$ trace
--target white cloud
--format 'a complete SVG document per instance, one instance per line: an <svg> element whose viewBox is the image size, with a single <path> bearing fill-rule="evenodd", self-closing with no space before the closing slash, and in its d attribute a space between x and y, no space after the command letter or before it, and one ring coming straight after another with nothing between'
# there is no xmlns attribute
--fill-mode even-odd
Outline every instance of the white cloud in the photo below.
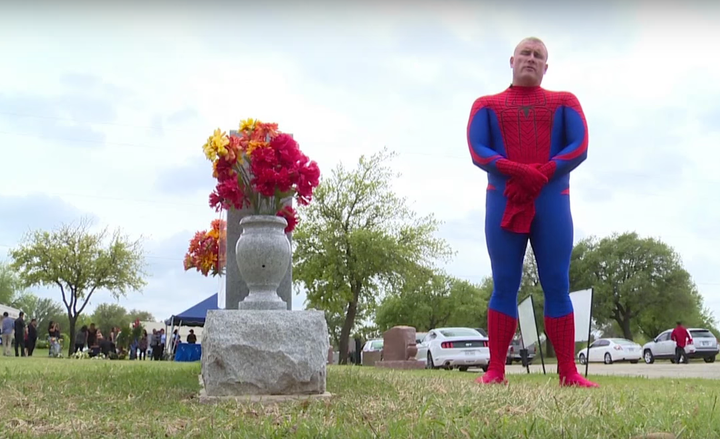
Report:
<svg viewBox="0 0 720 439"><path fill-rule="evenodd" d="M502 91L510 82L509 56L518 40L531 34L544 38L550 49L550 66L545 87L572 91L580 98L591 126L590 157L573 175L572 196L577 235L602 235L628 230L664 239L681 253L707 301L720 318L720 276L709 267L720 265L712 225L720 216L715 192L720 127L715 119L720 86L711 81L720 66L712 44L718 37L707 5L686 13L658 7L603 4L603 10L583 6L524 11L457 2L360 2L352 8L341 6L271 8L209 5L184 9L148 9L143 17L129 22L126 10L99 14L86 9L43 9L45 15L17 10L0 18L0 37L15 44L0 46L3 67L0 71L0 184L0 196L56 195L79 211L92 212L104 224L148 237L155 274L144 293L121 301L131 308L146 308L161 318L181 311L215 292L214 280L181 271L182 253L194 230L205 228L216 215L206 204L213 183L200 147L214 128L233 129L244 116L273 120L297 137L305 151L327 172L340 161L352 166L359 154L370 154L386 146L401 153L392 164L403 176L394 186L421 214L432 213L446 222L442 232L459 253L449 271L477 282L490 272L483 232L485 175L471 164L464 135L470 106L477 96ZM66 219L66 211L50 204L44 214L48 225ZM13 245L20 236L4 234L2 245Z"/></svg>

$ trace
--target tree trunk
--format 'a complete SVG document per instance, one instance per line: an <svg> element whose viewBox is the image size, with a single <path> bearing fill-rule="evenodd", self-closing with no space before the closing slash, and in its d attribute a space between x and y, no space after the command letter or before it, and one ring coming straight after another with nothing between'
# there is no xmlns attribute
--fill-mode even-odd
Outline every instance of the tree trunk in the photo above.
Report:
<svg viewBox="0 0 720 439"><path fill-rule="evenodd" d="M341 332L339 349L340 353L339 364L346 365L348 358L348 349L350 332L354 323L357 311L357 298L353 301L348 303L346 317Z"/></svg>
<svg viewBox="0 0 720 439"><path fill-rule="evenodd" d="M69 319L69 340L68 353L68 357L74 353L75 342L76 330L76 324L78 316L77 315L73 316L69 311L68 315Z"/></svg>
<svg viewBox="0 0 720 439"><path fill-rule="evenodd" d="M630 325L630 318L624 316L621 320L622 321L618 321L619 324L623 332L623 337L629 340L633 340L633 337Z"/></svg>

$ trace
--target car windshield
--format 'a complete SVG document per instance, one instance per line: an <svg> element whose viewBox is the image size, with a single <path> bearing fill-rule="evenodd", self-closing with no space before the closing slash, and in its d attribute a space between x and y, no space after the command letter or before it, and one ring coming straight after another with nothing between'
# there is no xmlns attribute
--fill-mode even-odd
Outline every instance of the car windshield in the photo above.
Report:
<svg viewBox="0 0 720 439"><path fill-rule="evenodd" d="M635 345L636 343L630 340L624 339L610 339L615 343L621 345Z"/></svg>
<svg viewBox="0 0 720 439"><path fill-rule="evenodd" d="M482 336L479 332L473 329L467 328L455 328L451 329L444 329L439 331L443 336L448 337L476 336Z"/></svg>
<svg viewBox="0 0 720 439"><path fill-rule="evenodd" d="M708 330L691 330L690 332L692 337L695 338L715 338L715 336Z"/></svg>
<svg viewBox="0 0 720 439"><path fill-rule="evenodd" d="M377 340L371 342L371 348L374 349L382 349L383 347L383 340Z"/></svg>

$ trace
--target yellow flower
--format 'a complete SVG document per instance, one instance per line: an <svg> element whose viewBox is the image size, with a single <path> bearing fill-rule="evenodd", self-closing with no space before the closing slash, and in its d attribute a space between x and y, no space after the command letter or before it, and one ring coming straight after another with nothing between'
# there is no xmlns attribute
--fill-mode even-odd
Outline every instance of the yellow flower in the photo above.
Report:
<svg viewBox="0 0 720 439"><path fill-rule="evenodd" d="M228 152L226 147L229 143L229 139L227 138L226 133L220 131L220 129L216 129L212 137L212 140L217 152L221 156L226 156Z"/></svg>
<svg viewBox="0 0 720 439"><path fill-rule="evenodd" d="M216 162L215 161L217 157L217 153L214 148L211 141L212 138L209 138L207 142L203 145L203 151L207 159L211 161Z"/></svg>
<svg viewBox="0 0 720 439"><path fill-rule="evenodd" d="M203 272L209 272L214 266L217 261L217 255L213 254L206 254L208 253L204 254L200 261L200 267Z"/></svg>
<svg viewBox="0 0 720 439"><path fill-rule="evenodd" d="M216 239L220 238L219 237L219 230L215 229L211 229L207 232L207 236Z"/></svg>
<svg viewBox="0 0 720 439"><path fill-rule="evenodd" d="M213 135L209 137L207 142L203 146L203 150L207 158L211 161L215 161L218 155L223 157L227 155L228 151L226 147L229 143L229 140L224 132L222 132L219 128L214 131Z"/></svg>
<svg viewBox="0 0 720 439"><path fill-rule="evenodd" d="M251 118L250 118L243 120L240 122L240 126L239 130L242 131L251 130L251 131L255 129L255 125L260 122L259 120Z"/></svg>

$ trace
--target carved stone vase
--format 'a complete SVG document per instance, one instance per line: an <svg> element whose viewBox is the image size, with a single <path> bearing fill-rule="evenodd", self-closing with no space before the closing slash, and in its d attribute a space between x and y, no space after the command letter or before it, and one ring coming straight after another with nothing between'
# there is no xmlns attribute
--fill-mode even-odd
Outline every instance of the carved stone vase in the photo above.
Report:
<svg viewBox="0 0 720 439"><path fill-rule="evenodd" d="M236 244L236 260L240 275L247 285L249 292L248 296L239 303L238 309L253 310L286 310L288 305L278 296L277 291L289 267L291 256L291 245L284 231L288 222L282 217L271 215L252 215L244 218L240 222L242 232Z"/></svg>

